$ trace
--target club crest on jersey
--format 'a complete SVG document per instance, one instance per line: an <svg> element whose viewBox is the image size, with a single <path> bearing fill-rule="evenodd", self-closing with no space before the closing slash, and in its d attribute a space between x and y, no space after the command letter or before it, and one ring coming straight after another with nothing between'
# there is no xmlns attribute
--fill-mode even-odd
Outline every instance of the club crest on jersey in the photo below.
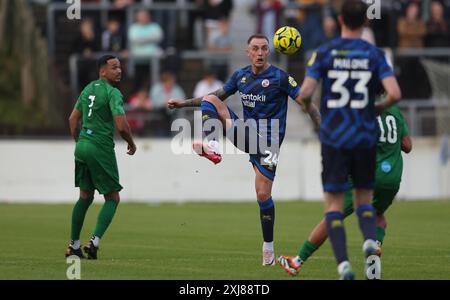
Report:
<svg viewBox="0 0 450 300"><path fill-rule="evenodd" d="M266 88L267 87L268 87L270 83L268 79L264 79L262 82L262 86Z"/></svg>
<svg viewBox="0 0 450 300"><path fill-rule="evenodd" d="M241 83L245 84L246 82L246 77L245 76L241 78Z"/></svg>

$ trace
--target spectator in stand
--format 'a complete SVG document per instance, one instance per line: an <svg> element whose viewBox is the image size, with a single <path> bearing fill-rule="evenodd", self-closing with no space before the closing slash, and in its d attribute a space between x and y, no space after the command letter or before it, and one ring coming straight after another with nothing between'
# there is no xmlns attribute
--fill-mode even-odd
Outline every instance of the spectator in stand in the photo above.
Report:
<svg viewBox="0 0 450 300"><path fill-rule="evenodd" d="M276 29L280 27L280 18L281 12L283 5L280 0L263 0L261 1L257 1L255 9L257 17L257 33L261 33L268 37L272 37L275 33ZM274 52L273 43L270 43L271 51Z"/></svg>
<svg viewBox="0 0 450 300"><path fill-rule="evenodd" d="M73 42L72 47L73 53L80 54L80 59L78 63L79 84L82 89L86 85L91 81L98 77L98 74L95 65L95 63L92 59L92 53L100 51L100 39L95 33L93 20L86 18L81 21L80 26L80 31L79 33Z"/></svg>
<svg viewBox="0 0 450 300"><path fill-rule="evenodd" d="M298 19L298 27L302 36L303 43L302 44L303 54L309 57L309 51L318 48L326 39L325 34L323 30L323 18L322 14L326 0L296 0L296 2L305 8L299 10Z"/></svg>
<svg viewBox="0 0 450 300"><path fill-rule="evenodd" d="M211 42L208 46L208 50L210 53L221 54L230 54L233 48L232 39L230 28L229 20L223 17L219 22L219 31L212 36ZM215 71L219 79L223 81L228 77L228 67L229 59L228 55L216 55L208 60L209 67Z"/></svg>
<svg viewBox="0 0 450 300"><path fill-rule="evenodd" d="M198 3L202 3L203 8L204 12L203 15L205 24L206 32L206 36L207 44L211 44L211 40L215 33L219 31L219 20L224 19L229 20L230 14L233 7L233 3L232 0L199 0Z"/></svg>
<svg viewBox="0 0 450 300"><path fill-rule="evenodd" d="M175 75L172 72L166 71L161 74L160 78L160 82L154 85L150 90L150 95L152 110L158 112L162 116L163 120L159 125L156 131L157 136L169 136L170 132L170 125L172 117L173 110L169 110L167 107L168 100L173 99L185 99L185 94L182 88L177 84Z"/></svg>
<svg viewBox="0 0 450 300"><path fill-rule="evenodd" d="M420 12L418 4L414 2L408 4L406 11L406 15L398 20L397 29L399 36L399 48L423 48L423 39L426 33L426 26L419 14Z"/></svg>
<svg viewBox="0 0 450 300"><path fill-rule="evenodd" d="M337 31L337 24L336 20L332 17L330 16L326 16L323 20L323 30L325 35L326 41L328 41L332 40L337 37L338 32Z"/></svg>
<svg viewBox="0 0 450 300"><path fill-rule="evenodd" d="M141 9L136 14L136 23L132 24L128 30L128 34L130 45L130 54L135 57L140 58L148 58L156 55L160 55L162 51L159 45L163 38L163 31L161 27L158 23L152 22L151 15L148 11Z"/></svg>
<svg viewBox="0 0 450 300"><path fill-rule="evenodd" d="M430 5L430 14L431 18L427 23L427 33L425 39L425 43L426 47L450 47L450 42L449 25L444 16L444 8L442 4L438 1L432 1Z"/></svg>
<svg viewBox="0 0 450 300"><path fill-rule="evenodd" d="M172 72L166 71L161 74L160 78L160 82L153 86L150 91L150 96L152 108L156 110L163 109L166 111L167 103L168 99L184 99L185 94L182 88L177 84L175 75Z"/></svg>
<svg viewBox="0 0 450 300"><path fill-rule="evenodd" d="M217 77L214 71L208 69L207 71L206 69L204 76L196 85L193 93L193 97L196 98L201 97L210 93L214 92L223 87L223 82L217 79Z"/></svg>
<svg viewBox="0 0 450 300"><path fill-rule="evenodd" d="M399 72L398 80L402 89L402 94L405 99L426 99L428 98L426 86L427 76L425 71L418 57L398 57L396 60L396 67L398 68ZM419 3L411 1L407 4L405 16L399 19L397 26L399 37L399 48L423 48L424 44L424 39L426 32L426 26L420 15ZM417 82L422 82L418 86Z"/></svg>
<svg viewBox="0 0 450 300"><path fill-rule="evenodd" d="M164 24L165 37L162 42L162 47L166 52L170 52L172 53L176 51L175 46L176 46L177 34L179 33L177 29L179 27L178 20L179 20L178 16L185 12L172 9L166 9L162 10L156 10L153 14L153 19L160 24ZM176 6L179 0L141 0L141 3L150 5L153 4L161 4L172 5Z"/></svg>
<svg viewBox="0 0 450 300"><path fill-rule="evenodd" d="M128 121L131 129L139 135L143 135L146 126L146 116L151 110L151 104L148 92L148 88L141 88L139 91L131 95L128 99L128 105L126 106L127 112Z"/></svg>
<svg viewBox="0 0 450 300"><path fill-rule="evenodd" d="M129 104L127 108L131 110L140 110L149 111L153 108L152 107L148 92L148 88L141 88L139 91L134 94L131 95L128 100L128 104Z"/></svg>
<svg viewBox="0 0 450 300"><path fill-rule="evenodd" d="M126 47L126 40L125 35L120 23L117 19L108 19L106 30L102 33L102 51L109 51L119 53L123 56L126 56L127 52Z"/></svg>
<svg viewBox="0 0 450 300"><path fill-rule="evenodd" d="M99 38L95 35L94 25L92 20L88 18L81 20L80 31L78 35L75 39L73 43L72 48L75 53L81 54L83 58L90 58L93 52L96 52L100 50L100 45Z"/></svg>
<svg viewBox="0 0 450 300"><path fill-rule="evenodd" d="M148 11L142 9L136 12L136 22L129 27L128 33L130 58L132 58L135 65L135 88L142 86L143 82L150 82L149 73L149 69L150 59L153 57L158 57L163 53L159 45L163 38L163 31L160 25L156 22L152 22L151 15Z"/></svg>
<svg viewBox="0 0 450 300"><path fill-rule="evenodd" d="M134 4L135 1L133 0L116 0L112 1L115 8L122 9L126 8L126 7L131 5Z"/></svg>

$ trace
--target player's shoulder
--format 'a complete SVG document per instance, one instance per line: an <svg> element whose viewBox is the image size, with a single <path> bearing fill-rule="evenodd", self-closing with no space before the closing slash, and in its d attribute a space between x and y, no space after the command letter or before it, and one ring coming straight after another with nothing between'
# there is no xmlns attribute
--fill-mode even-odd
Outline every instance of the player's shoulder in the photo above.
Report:
<svg viewBox="0 0 450 300"><path fill-rule="evenodd" d="M103 80L104 87L106 91L107 95L112 96L110 95L118 96L122 97L123 96L120 90L116 87L115 87L108 83L104 81Z"/></svg>
<svg viewBox="0 0 450 300"><path fill-rule="evenodd" d="M386 110L386 114L388 115L392 115L400 117L402 116L401 109L400 111L399 107L395 104L391 106L387 109Z"/></svg>
<svg viewBox="0 0 450 300"><path fill-rule="evenodd" d="M247 65L247 66L238 69L234 71L235 76L239 77L252 72L251 65Z"/></svg>
<svg viewBox="0 0 450 300"><path fill-rule="evenodd" d="M80 94L80 97L85 96L88 94L92 94L93 93L93 89L94 83L97 81L95 80L90 82L82 89L82 90Z"/></svg>
<svg viewBox="0 0 450 300"><path fill-rule="evenodd" d="M343 39L339 37L338 37L326 42L320 46L314 51L317 55L321 55L322 56L341 46L343 43Z"/></svg>
<svg viewBox="0 0 450 300"><path fill-rule="evenodd" d="M281 83L287 82L290 80L291 76L284 70L274 65L271 65L271 73L274 74L275 77L279 79Z"/></svg>
<svg viewBox="0 0 450 300"><path fill-rule="evenodd" d="M383 49L371 44L366 42L368 44L369 50L373 56L378 57L384 57L386 56L386 52Z"/></svg>

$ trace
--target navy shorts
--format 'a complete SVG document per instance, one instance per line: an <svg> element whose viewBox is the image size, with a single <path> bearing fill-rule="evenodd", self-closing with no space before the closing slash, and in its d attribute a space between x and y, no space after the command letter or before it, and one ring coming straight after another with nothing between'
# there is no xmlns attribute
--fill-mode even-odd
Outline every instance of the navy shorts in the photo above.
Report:
<svg viewBox="0 0 450 300"><path fill-rule="evenodd" d="M322 165L323 169L322 174L322 178L323 188L325 192L344 192L350 189L349 180L348 182L349 175L353 178L353 188L369 189L373 189L375 181L376 159L376 147L359 149L337 149L328 145L322 144L321 148L322 158Z"/></svg>
<svg viewBox="0 0 450 300"><path fill-rule="evenodd" d="M228 138L235 146L235 147L244 152L249 153L249 160L252 164L255 167L267 178L272 181L274 181L281 143L278 143L277 147L269 147L261 149L259 141L261 134L259 133L255 122L255 126L247 126L247 129L243 126L238 126L243 124L244 120L239 118L229 107L228 109L234 126L226 132Z"/></svg>

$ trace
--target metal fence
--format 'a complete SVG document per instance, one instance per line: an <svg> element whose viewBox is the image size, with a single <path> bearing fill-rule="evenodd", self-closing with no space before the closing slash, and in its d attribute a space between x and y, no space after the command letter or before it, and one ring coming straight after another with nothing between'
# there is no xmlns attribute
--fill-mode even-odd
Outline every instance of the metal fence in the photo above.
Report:
<svg viewBox="0 0 450 300"><path fill-rule="evenodd" d="M419 96L423 94L426 96L420 97L415 96L407 98L404 98L399 105L406 117L410 126L410 133L415 136L426 136L439 134L439 129L442 124L450 124L450 116L446 114L449 110L450 97L447 92L447 96L443 98L433 98L433 93L438 87L431 85L431 90L429 96L425 91L427 78L424 79L406 80L400 82L404 91L412 91L414 95L416 88ZM421 59L426 58L436 59L440 61L444 64L450 64L450 48L429 48L425 49L395 49L391 51L395 62L402 62L407 66L409 65L408 60L418 62L420 67ZM180 22L187 22L186 13L191 10L198 10L197 6L183 0L173 4L160 4L156 3L151 5L133 5L126 8L126 24L130 26L135 11L142 8L154 10L175 10L180 12ZM48 40L50 53L54 53L55 13L67 9L67 5L63 4L50 4L48 11ZM81 59L79 55L72 55L70 58L71 87L74 94L78 93L80 89L78 82L78 63ZM181 60L196 59L203 59L205 62L218 55L202 51L182 51L178 53ZM164 57L152 57L148 59L148 64L151 76L151 84L155 84L158 80L161 67L161 61ZM114 8L109 4L104 3L100 5L83 4L83 10L100 11L102 22L106 23L107 12ZM131 77L134 73L135 62L132 57L127 59L128 72ZM282 67L287 68L287 59L282 59L279 64ZM397 71L402 72L401 68L396 64ZM418 74L406 74L417 78ZM450 87L450 75L449 78L449 83L446 87ZM97 53L94 58L102 53ZM441 125L437 124L439 121Z"/></svg>

